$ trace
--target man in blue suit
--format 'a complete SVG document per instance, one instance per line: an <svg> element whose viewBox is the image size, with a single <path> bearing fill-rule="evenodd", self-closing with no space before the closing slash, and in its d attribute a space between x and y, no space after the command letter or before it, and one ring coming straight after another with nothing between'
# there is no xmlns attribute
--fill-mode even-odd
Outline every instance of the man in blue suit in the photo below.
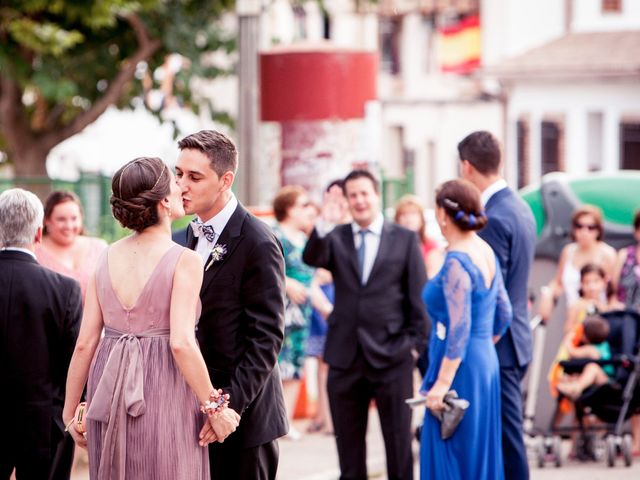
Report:
<svg viewBox="0 0 640 480"><path fill-rule="evenodd" d="M505 478L511 480L529 479L529 472L523 436L521 381L532 358L532 337L529 324L528 305L528 278L533 259L536 236L535 220L529 207L508 185L500 173L500 146L493 135L485 131L477 131L464 138L457 146L461 163L461 176L476 185L482 193L481 197L488 220L487 226L479 232L480 236L490 244L500 262L503 276L513 309L513 319L509 329L496 345L500 365L501 381L502 436Z"/></svg>

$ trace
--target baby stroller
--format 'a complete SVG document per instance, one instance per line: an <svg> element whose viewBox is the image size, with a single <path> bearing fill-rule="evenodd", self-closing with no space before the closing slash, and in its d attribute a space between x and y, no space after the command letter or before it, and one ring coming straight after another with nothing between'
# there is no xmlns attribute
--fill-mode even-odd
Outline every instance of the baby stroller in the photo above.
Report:
<svg viewBox="0 0 640 480"><path fill-rule="evenodd" d="M640 410L640 314L634 311L622 310L600 314L610 324L610 332L607 340L611 350L611 359L594 361L602 366L611 365L615 367L614 376L608 384L589 387L573 402L579 431L578 448L578 455L585 459L590 456L595 459L595 433L599 431L604 433L604 443L607 465L613 467L618 454L622 454L626 467L632 464L632 441L630 433L624 433L624 424L627 419ZM567 374L580 373L585 365L595 360L580 359L559 362ZM606 424L586 427L584 419L589 412Z"/></svg>

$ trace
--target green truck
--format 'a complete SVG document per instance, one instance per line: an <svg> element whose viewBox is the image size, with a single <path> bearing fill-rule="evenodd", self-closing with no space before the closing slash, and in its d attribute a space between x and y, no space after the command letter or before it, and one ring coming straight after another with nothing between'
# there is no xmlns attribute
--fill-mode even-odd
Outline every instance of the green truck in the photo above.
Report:
<svg viewBox="0 0 640 480"><path fill-rule="evenodd" d="M604 241L618 249L633 242L632 220L635 213L640 207L640 171L630 170L608 173L592 173L581 176L571 176L562 172L556 172L545 175L540 184L524 188L519 192L531 208L536 219L538 239L536 249L536 257L540 257L557 260L564 245L570 241L571 215L575 208L582 204L592 204L602 208L605 220L605 228Z"/></svg>

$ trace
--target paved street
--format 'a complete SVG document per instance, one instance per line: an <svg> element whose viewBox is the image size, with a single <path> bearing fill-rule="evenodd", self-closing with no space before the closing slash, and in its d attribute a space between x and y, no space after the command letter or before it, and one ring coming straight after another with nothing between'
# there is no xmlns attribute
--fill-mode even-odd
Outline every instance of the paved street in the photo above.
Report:
<svg viewBox="0 0 640 480"><path fill-rule="evenodd" d="M280 457L279 480L336 480L339 476L338 462L333 437L317 434L306 434L298 441L280 440ZM640 478L640 459L636 458L631 468L625 468L620 458L615 468L608 468L604 461L585 463L570 462L559 469L551 466L542 469L532 466L531 473L532 480L636 480ZM376 412L373 408L370 417L370 424L368 438L368 455L369 479L386 480L384 454L384 449ZM87 470L83 468L72 476L72 480L88 480ZM301 432L305 432L307 420L295 421L295 427ZM416 462L415 479L419 478L418 466ZM414 443L416 460L418 444Z"/></svg>
<svg viewBox="0 0 640 480"><path fill-rule="evenodd" d="M340 476L334 441L330 436L314 435L304 435L299 441L281 440L280 445L281 460L279 472L279 480L335 480ZM640 459L636 458L631 468L625 468L620 458L615 468L608 468L604 460L598 463L592 462L587 463L569 462L561 468L549 467L542 469L532 466L531 471L531 480L603 480L607 479L624 480L636 480L640 478ZM385 471L384 452L376 411L371 409L370 422L368 441L368 456L369 478L382 480L386 479ZM298 421L294 424L299 431L304 431L307 421ZM419 479L419 471L416 463L415 478ZM416 460L418 444L414 444ZM567 450L570 445L565 445Z"/></svg>

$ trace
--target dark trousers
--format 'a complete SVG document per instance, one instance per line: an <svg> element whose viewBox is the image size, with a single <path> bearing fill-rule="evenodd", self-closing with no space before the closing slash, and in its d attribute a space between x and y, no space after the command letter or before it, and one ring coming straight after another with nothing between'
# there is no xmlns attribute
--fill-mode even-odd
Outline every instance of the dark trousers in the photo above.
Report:
<svg viewBox="0 0 640 480"><path fill-rule="evenodd" d="M413 480L413 467L411 423L411 410L403 401L413 395L412 374L415 362L410 357L403 363L385 370L376 370L367 365L360 352L353 365L348 369L343 370L330 367L328 376L327 389L336 438L342 480L367 480L366 457L366 436L369 406L372 399L376 402L385 445L387 464L387 475L390 480Z"/></svg>
<svg viewBox="0 0 640 480"><path fill-rule="evenodd" d="M279 458L279 448L276 440L251 448L242 448L239 441L233 438L233 434L222 443L212 443L209 447L209 460L212 479L243 480L274 480L276 476Z"/></svg>
<svg viewBox="0 0 640 480"><path fill-rule="evenodd" d="M521 367L500 367L501 391L502 426L502 441L505 479L514 480L529 480L529 469L523 435L523 410L522 403L521 382L527 370L527 366Z"/></svg>
<svg viewBox="0 0 640 480"><path fill-rule="evenodd" d="M6 439L0 452L0 480L9 479L14 467L16 471L16 480L69 480L73 460L74 442L69 433L62 435L59 429L54 427L51 434L51 449L48 456L45 451L32 448L36 441L28 441L28 445L24 445L18 440L20 436L15 435L10 429L5 430Z"/></svg>

